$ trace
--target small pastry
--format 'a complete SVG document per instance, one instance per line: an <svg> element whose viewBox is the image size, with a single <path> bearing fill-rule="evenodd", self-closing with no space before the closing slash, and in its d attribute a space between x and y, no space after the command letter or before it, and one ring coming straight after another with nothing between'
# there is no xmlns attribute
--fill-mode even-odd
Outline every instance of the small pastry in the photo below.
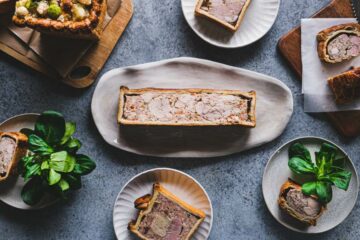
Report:
<svg viewBox="0 0 360 240"><path fill-rule="evenodd" d="M360 97L360 67L358 67L328 79L328 84L334 94L336 103L340 104L344 104L349 103Z"/></svg>
<svg viewBox="0 0 360 240"><path fill-rule="evenodd" d="M318 45L318 54L320 59L325 62L330 63L338 63L356 57L360 55L360 25L356 23L349 23L331 27L322 31L318 33L317 37Z"/></svg>
<svg viewBox="0 0 360 240"><path fill-rule="evenodd" d="M234 32L238 29L245 15L245 13L251 1L252 0L198 0L195 10L195 13L197 16L201 16L220 24L227 29Z"/></svg>
<svg viewBox="0 0 360 240"><path fill-rule="evenodd" d="M107 6L106 0L18 0L16 3L15 13L13 17L13 22L20 27L29 27L44 33L57 36L81 39L92 39L99 40L103 29L103 22L106 14Z"/></svg>
<svg viewBox="0 0 360 240"><path fill-rule="evenodd" d="M27 152L27 138L24 134L16 132L4 132L0 134L0 182L6 180L8 177L16 172L17 165L21 158L25 156Z"/></svg>
<svg viewBox="0 0 360 240"><path fill-rule="evenodd" d="M206 216L204 212L191 206L180 199L166 189L158 183L155 183L153 187L153 195L146 195L136 200L134 204L136 208L140 210L136 221L129 223L129 230L141 239L146 240L153 240L174 239L189 240Z"/></svg>
<svg viewBox="0 0 360 240"><path fill-rule="evenodd" d="M255 114L256 94L254 91L248 92L243 92L236 90L187 89L157 89L153 88L137 89L129 89L126 87L120 87L120 94L118 120L119 125L146 125L169 126L214 126L229 125L249 127L256 127L256 121Z"/></svg>
<svg viewBox="0 0 360 240"><path fill-rule="evenodd" d="M307 196L302 193L301 186L290 179L282 185L279 196L278 201L280 208L293 217L298 220L306 224L315 226L318 218L320 217L325 209L325 207L319 202L315 196Z"/></svg>

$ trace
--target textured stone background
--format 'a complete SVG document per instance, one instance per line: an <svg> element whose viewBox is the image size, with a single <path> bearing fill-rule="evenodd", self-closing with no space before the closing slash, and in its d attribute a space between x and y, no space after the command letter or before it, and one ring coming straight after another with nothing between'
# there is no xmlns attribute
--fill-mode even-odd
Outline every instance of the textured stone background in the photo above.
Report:
<svg viewBox="0 0 360 240"><path fill-rule="evenodd" d="M285 142L299 136L314 135L327 138L341 145L359 166L360 162L360 138L354 139L342 138L322 115L308 115L303 112L300 83L279 55L275 46L280 36L299 23L301 18L309 16L329 2L329 0L283 0L278 18L272 30L261 40L246 48L234 50L225 50L210 46L197 37L187 25L181 11L180 0L134 0L135 12L132 20L105 67L103 73L114 68L143 63L181 56L190 56L208 59L260 72L280 79L290 87L294 96L295 110L291 121L283 135L271 143L247 152L226 157L211 159L164 159L138 156L115 149L105 143L95 128L90 111L90 102L95 85L86 90L76 91L60 84L56 84L0 53L0 122L14 115L27 112L39 112L49 109L53 109L63 112L66 117L78 123L77 136L85 143L81 151L92 156L96 161L98 166L95 172L84 179L83 189L71 196L69 203L59 204L43 211L31 212L22 212L0 203L0 239L115 239L112 222L112 208L117 194L125 182L134 175L150 168L166 166L182 170L194 176L208 191L214 207L214 223L210 239L238 240L237 239L306 239L311 237L294 233L279 225L272 217L265 206L261 191L261 179L265 164L272 152ZM360 208L358 204L345 222L330 232L313 237L310 239L360 239Z"/></svg>

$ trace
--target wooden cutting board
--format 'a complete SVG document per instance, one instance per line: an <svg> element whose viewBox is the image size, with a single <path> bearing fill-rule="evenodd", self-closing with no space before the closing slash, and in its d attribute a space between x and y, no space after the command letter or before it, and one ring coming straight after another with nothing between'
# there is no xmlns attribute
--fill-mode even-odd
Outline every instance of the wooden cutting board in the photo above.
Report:
<svg viewBox="0 0 360 240"><path fill-rule="evenodd" d="M289 64L295 71L301 79L302 72L301 51L301 31L300 26L285 34L279 41L278 46L279 50L285 58ZM327 113L327 114L332 122L339 131L346 136L354 137L360 135L360 111L350 111L346 112L337 112ZM350 0L333 0L330 4L316 13L311 17L315 18L353 18L354 16L352 12Z"/></svg>
<svg viewBox="0 0 360 240"><path fill-rule="evenodd" d="M53 79L59 80L75 88L84 88L90 86L94 81L109 57L112 51L132 17L133 13L133 5L132 0L122 0L120 8L105 28L100 41L92 46L72 70L68 77L61 79L58 74L47 66L44 62L38 61L34 61L30 59L6 45L0 42L0 51L1 51L14 58L33 69L40 72Z"/></svg>

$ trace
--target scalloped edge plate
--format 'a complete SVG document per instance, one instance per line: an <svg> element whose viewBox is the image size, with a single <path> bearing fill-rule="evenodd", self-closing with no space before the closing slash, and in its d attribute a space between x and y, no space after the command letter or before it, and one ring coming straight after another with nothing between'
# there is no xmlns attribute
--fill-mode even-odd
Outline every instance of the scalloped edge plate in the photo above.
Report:
<svg viewBox="0 0 360 240"><path fill-rule="evenodd" d="M234 33L227 30L218 24L201 17L195 16L194 12L197 1L195 0L182 0L181 3L184 16L188 24L197 35L205 41L215 46L225 48L237 48L246 46L260 39L270 31L275 22L279 12L280 6L280 0L252 0L241 24L238 30Z"/></svg>
<svg viewBox="0 0 360 240"><path fill-rule="evenodd" d="M189 175L178 170L167 168L156 168L148 170L136 175L127 182L121 190L116 199L113 212L113 223L116 236L118 240L133 240L138 239L127 229L129 222L137 218L138 210L135 209L133 202L138 198L146 194L150 194L152 191L153 185L156 181L160 183L166 188L181 199L193 206L204 211L206 215L205 219L201 224L191 239L198 240L205 240L209 237L212 226L213 218L213 211L210 199L207 193L198 181Z"/></svg>

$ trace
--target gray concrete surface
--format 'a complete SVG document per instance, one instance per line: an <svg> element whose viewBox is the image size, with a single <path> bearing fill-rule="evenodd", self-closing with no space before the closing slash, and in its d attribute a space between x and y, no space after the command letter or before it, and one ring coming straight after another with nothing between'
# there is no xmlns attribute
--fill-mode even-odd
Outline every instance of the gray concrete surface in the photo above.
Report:
<svg viewBox="0 0 360 240"><path fill-rule="evenodd" d="M330 232L315 236L306 236L291 232L277 223L272 217L265 206L261 191L261 179L265 164L274 150L287 141L299 136L314 135L327 138L341 145L353 159L358 168L360 164L360 138L352 139L341 137L323 115L308 115L303 112L300 82L284 62L275 47L280 36L299 23L301 18L309 16L330 1L328 0L283 0L278 18L272 30L261 40L246 48L233 50L224 50L209 45L197 37L186 23L181 11L180 0L135 0L135 13L131 22L113 52L102 73L114 68L182 56L190 56L208 59L260 72L278 78L288 85L294 96L295 110L291 121L283 135L271 143L244 153L213 159L164 159L139 156L115 149L104 142L94 126L90 111L90 102L95 85L85 90L73 90L61 84L54 83L41 75L30 70L0 53L0 122L16 114L54 109L63 112L66 117L78 123L77 136L85 143L81 151L90 155L96 160L98 166L95 172L83 180L83 190L71 195L68 203L62 203L41 211L25 212L0 204L0 239L115 239L112 222L112 208L117 194L125 182L134 175L150 168L166 166L182 170L194 176L207 190L212 200L214 208L214 223L210 239L215 240L262 239L342 239L360 239L360 208L358 204L345 222Z"/></svg>

